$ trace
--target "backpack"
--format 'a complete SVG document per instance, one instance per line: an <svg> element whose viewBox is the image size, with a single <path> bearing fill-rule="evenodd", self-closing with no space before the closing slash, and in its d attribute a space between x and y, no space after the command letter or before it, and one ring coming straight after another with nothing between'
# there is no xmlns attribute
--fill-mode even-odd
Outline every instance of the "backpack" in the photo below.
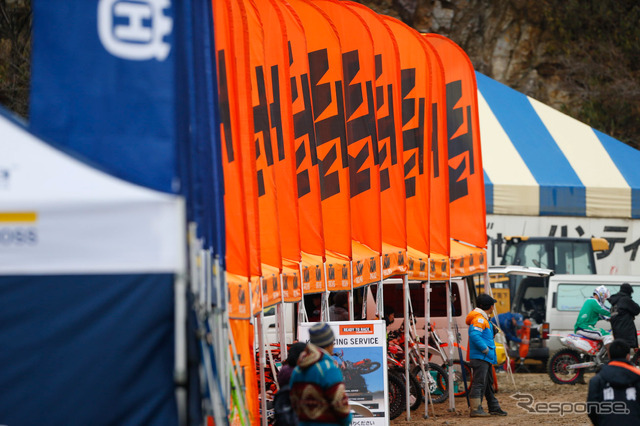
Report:
<svg viewBox="0 0 640 426"><path fill-rule="evenodd" d="M290 389L289 385L281 387L274 397L274 411L275 415L274 426L298 426L298 418L292 406L290 398Z"/></svg>

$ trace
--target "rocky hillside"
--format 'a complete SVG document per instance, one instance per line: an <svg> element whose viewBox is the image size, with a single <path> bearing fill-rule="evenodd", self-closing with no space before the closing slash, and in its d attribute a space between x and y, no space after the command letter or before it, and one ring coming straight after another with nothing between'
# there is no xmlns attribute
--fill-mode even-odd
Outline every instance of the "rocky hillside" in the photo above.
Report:
<svg viewBox="0 0 640 426"><path fill-rule="evenodd" d="M640 1L630 0L358 0L380 13L395 16L422 32L438 33L449 37L465 50L478 71L576 118L635 147L640 149L640 24ZM26 117L28 110L29 64L31 23L30 0L0 0L0 102Z"/></svg>
<svg viewBox="0 0 640 426"><path fill-rule="evenodd" d="M360 0L378 12L398 17L421 32L439 33L450 38L462 47L469 56L476 70L532 97L635 147L640 149L640 25L640 3L636 0L387 0Z"/></svg>

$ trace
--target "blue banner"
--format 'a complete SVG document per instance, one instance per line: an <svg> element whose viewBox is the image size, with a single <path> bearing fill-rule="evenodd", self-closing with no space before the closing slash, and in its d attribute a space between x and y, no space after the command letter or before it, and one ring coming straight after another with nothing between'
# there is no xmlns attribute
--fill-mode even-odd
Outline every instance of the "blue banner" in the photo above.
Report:
<svg viewBox="0 0 640 426"><path fill-rule="evenodd" d="M134 183L165 192L177 192L175 83L174 11L170 0L33 0L33 39L30 125L33 132L75 152L90 162L111 174Z"/></svg>

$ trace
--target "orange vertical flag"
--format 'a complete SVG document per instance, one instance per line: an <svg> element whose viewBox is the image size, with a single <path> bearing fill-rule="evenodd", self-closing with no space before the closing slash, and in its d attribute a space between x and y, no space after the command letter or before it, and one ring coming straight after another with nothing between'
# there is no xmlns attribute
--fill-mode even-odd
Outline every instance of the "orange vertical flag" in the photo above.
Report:
<svg viewBox="0 0 640 426"><path fill-rule="evenodd" d="M266 93L270 120L270 138L273 152L272 159L274 165L279 223L279 229L282 258L299 263L301 257L299 216L296 181L295 176L295 160L294 131L291 98L289 55L286 27L282 13L274 0L255 1L255 3L263 23L268 23L264 36Z"/></svg>
<svg viewBox="0 0 640 426"><path fill-rule="evenodd" d="M351 222L351 237L353 241L364 245L379 256L381 252L380 185L378 143L376 124L376 104L374 88L376 78L373 39L368 27L362 18L349 7L335 0L316 0L315 3L329 16L339 34L342 53L345 113L346 123L349 167Z"/></svg>
<svg viewBox="0 0 640 426"><path fill-rule="evenodd" d="M442 61L444 69L446 89L449 185L451 238L466 242L477 247L485 248L487 243L486 226L486 208L484 192L484 178L482 165L476 83L474 69L468 57L460 47L448 38L434 34L426 34L426 39L436 50Z"/></svg>
<svg viewBox="0 0 640 426"><path fill-rule="evenodd" d="M309 66L307 58L307 44L303 26L298 16L291 6L283 0L274 0L281 12L286 29L290 79L290 108L292 115L294 130L294 135L296 186L299 210L300 245L303 252L313 255L324 257L325 253L318 162L316 153L315 130L309 82Z"/></svg>
<svg viewBox="0 0 640 426"><path fill-rule="evenodd" d="M325 249L346 259L351 259L351 244L348 155L345 122L341 48L339 38L333 24L326 14L310 0L290 0L289 2L299 16L305 31L308 54L310 86L316 138L316 152L318 160L321 190L321 196Z"/></svg>
<svg viewBox="0 0 640 426"><path fill-rule="evenodd" d="M215 21L214 25L215 37L220 119L220 131L225 191L224 197L226 245L226 267L228 272L246 277L250 277L249 254L249 241L245 214L236 214L245 211L245 198L242 190L244 177L242 165L242 155L240 147L240 136L237 99L234 41L230 26L231 22L231 10L230 5L224 2L213 2Z"/></svg>
<svg viewBox="0 0 640 426"><path fill-rule="evenodd" d="M423 39L431 68L431 104L430 108L432 127L430 150L431 177L430 230L430 248L432 252L448 256L450 252L449 209L449 199L447 142L446 99L443 65L437 53L427 40Z"/></svg>
<svg viewBox="0 0 640 426"><path fill-rule="evenodd" d="M375 12L363 5L349 1L344 3L363 18L373 37L376 73L376 115L380 170L381 228L383 247L383 271L384 277L407 271L403 261L407 243L404 171L402 137L401 94L400 61L397 43L393 34L382 18Z"/></svg>
<svg viewBox="0 0 640 426"><path fill-rule="evenodd" d="M249 253L249 271L251 277L258 277L262 275L261 267L258 202L257 192L256 165L255 161L256 155L251 85L249 33L246 11L243 2L229 2L230 20L227 24L231 30L233 41L235 65L235 75L232 76L236 83L235 98L231 101L235 106L235 114L231 116L236 119L239 136L238 140L242 162L243 186L233 188L234 191L241 191L244 196L244 213L246 217L246 224ZM214 1L214 12L219 9L218 2ZM230 211L229 214L238 214L238 211ZM215 26L219 21L217 16Z"/></svg>
<svg viewBox="0 0 640 426"><path fill-rule="evenodd" d="M407 223L407 246L421 253L418 258L426 263L426 257L430 252L430 151L431 129L431 80L429 60L419 34L414 30L394 18L382 16L395 36L399 48L401 71L402 117Z"/></svg>
<svg viewBox="0 0 640 426"><path fill-rule="evenodd" d="M300 282L293 280L290 297L285 293L285 301L294 301L301 296L301 286L305 293L325 291L323 262L325 258L325 252L321 196L314 120L309 81L309 68L306 38L303 26L295 10L284 0L274 0L280 9L286 28L287 43L289 58L291 101L294 129L296 185L299 209L300 244L302 253L302 268Z"/></svg>
<svg viewBox="0 0 640 426"><path fill-rule="evenodd" d="M250 54L249 68L245 69L251 77L251 95L253 115L253 143L255 147L257 194L259 211L260 253L262 263L281 269L282 261L279 232L279 222L275 183L274 141L271 137L271 130L269 108L267 96L267 77L268 69L265 56L265 43L261 20L253 0L243 0L246 13L248 21Z"/></svg>

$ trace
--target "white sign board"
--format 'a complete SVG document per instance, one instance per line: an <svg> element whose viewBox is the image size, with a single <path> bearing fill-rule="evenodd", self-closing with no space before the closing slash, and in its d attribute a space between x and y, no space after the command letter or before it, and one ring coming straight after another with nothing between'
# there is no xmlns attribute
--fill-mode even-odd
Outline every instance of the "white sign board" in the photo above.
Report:
<svg viewBox="0 0 640 426"><path fill-rule="evenodd" d="M334 359L342 370L349 400L361 404L369 409L375 417L364 417L358 414L354 414L352 426L385 426L389 424L388 403L386 327L383 320L371 321L335 322L329 322L335 336L334 353ZM309 339L308 329L315 323L300 323L298 331L299 341L306 343Z"/></svg>

